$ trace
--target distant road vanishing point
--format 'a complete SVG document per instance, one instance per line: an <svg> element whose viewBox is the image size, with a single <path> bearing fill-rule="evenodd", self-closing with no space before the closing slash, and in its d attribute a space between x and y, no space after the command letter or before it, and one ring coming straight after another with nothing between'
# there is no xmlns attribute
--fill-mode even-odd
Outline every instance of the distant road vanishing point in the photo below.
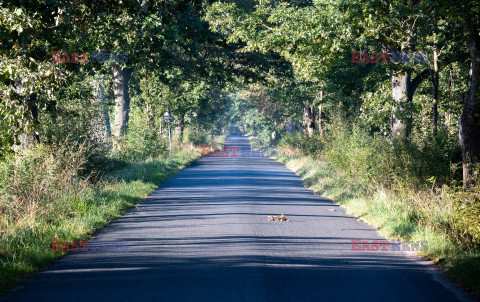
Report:
<svg viewBox="0 0 480 302"><path fill-rule="evenodd" d="M467 301L466 295L444 278L442 273L427 262L410 253L380 247L376 250L365 250L351 242L387 242L373 227L345 214L344 210L327 199L316 196L303 186L300 178L281 164L265 157L238 156L234 157L204 157L166 182L141 204L96 234L87 251L72 252L58 261L48 269L25 281L15 290L3 297L0 301L226 301L293 301ZM227 146L238 147L238 153L250 151L249 138L231 135L226 142ZM284 214L288 221L267 221L268 216Z"/></svg>

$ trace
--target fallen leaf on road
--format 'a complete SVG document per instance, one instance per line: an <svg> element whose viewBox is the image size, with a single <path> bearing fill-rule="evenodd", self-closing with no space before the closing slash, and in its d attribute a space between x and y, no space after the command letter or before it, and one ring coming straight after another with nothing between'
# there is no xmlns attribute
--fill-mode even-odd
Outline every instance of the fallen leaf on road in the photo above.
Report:
<svg viewBox="0 0 480 302"><path fill-rule="evenodd" d="M268 216L267 222L268 221L288 221L288 220L284 215L284 214L279 215L281 216Z"/></svg>

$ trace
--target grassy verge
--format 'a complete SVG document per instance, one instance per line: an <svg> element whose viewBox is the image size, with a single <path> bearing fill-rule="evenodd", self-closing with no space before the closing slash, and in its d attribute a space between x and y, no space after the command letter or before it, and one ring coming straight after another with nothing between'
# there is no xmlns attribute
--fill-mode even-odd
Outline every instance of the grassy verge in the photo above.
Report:
<svg viewBox="0 0 480 302"><path fill-rule="evenodd" d="M72 169L68 167L63 170L57 165L58 157L52 155L52 161L48 162L50 151L37 149L8 166L0 167L0 179L8 179L10 183L3 183L0 187L3 191L0 200L0 293L4 293L18 282L32 275L51 264L67 252L51 251L51 240L55 238L66 241L81 240L88 240L93 233L124 213L132 206L140 202L168 178L181 170L200 156L200 149L184 150L167 159L152 159L127 163L117 170L113 170L99 181L94 182L83 179L69 173ZM55 175L49 172L48 169L55 170ZM67 156L69 163L73 159ZM29 196L21 196L27 192Z"/></svg>
<svg viewBox="0 0 480 302"><path fill-rule="evenodd" d="M359 179L341 171L325 161L310 156L288 155L284 154L276 159L301 176L305 185L317 194L330 198L336 203L346 208L348 213L359 217L366 222L375 226L386 236L393 239L428 241L428 250L420 253L447 270L447 275L458 281L465 289L475 291L477 296L480 291L480 252L475 248L466 244L464 240L456 240L460 237L454 229L454 225L458 227L457 202L459 195L446 188L437 188L431 191L411 190L388 190L380 186L369 186Z"/></svg>

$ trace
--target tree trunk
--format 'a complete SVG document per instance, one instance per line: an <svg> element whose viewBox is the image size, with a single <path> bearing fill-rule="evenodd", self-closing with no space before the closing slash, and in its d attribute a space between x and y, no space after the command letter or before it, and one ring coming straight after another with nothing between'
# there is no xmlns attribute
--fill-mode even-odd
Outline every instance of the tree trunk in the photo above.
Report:
<svg viewBox="0 0 480 302"><path fill-rule="evenodd" d="M436 48L434 48L434 57L433 62L434 66L433 83L433 101L432 105L433 117L433 126L432 128L433 134L436 138L437 133L438 115L438 100L439 82L439 78L438 57L438 52Z"/></svg>
<svg viewBox="0 0 480 302"><path fill-rule="evenodd" d="M391 137L392 141L398 138L407 139L411 131L412 123L412 119L409 106L411 105L415 91L425 78L430 74L430 70L426 69L420 73L412 80L410 74L406 72L402 74L399 74L392 71L392 94L396 107L393 112L392 116L391 131Z"/></svg>
<svg viewBox="0 0 480 302"><path fill-rule="evenodd" d="M27 110L31 120L31 126L27 133L21 133L17 139L20 144L20 148L27 147L35 143L40 143L40 138L38 134L35 130L38 124L38 114L37 97L37 93L33 93L27 96L26 93L27 88L22 84L20 80L15 80L15 92L22 101L26 104Z"/></svg>
<svg viewBox="0 0 480 302"><path fill-rule="evenodd" d="M410 77L409 73L398 74L392 71L392 94L396 107L393 112L391 122L391 131L392 139L401 138L406 139L410 133L411 127L411 118L408 106L409 106L410 102L408 90L411 83Z"/></svg>
<svg viewBox="0 0 480 302"><path fill-rule="evenodd" d="M162 126L163 122L164 121L160 120L159 125L159 130L158 128L159 132L159 135L162 136L163 136L163 131L162 133L163 129Z"/></svg>
<svg viewBox="0 0 480 302"><path fill-rule="evenodd" d="M94 82L95 90L95 105L96 109L95 116L92 121L92 125L93 135L99 145L104 150L108 150L110 147L109 139L111 136L111 130L109 117L108 112L108 107L105 92L101 80Z"/></svg>
<svg viewBox="0 0 480 302"><path fill-rule="evenodd" d="M320 135L323 136L323 127L322 110L322 104L320 104L319 107L319 115L318 126Z"/></svg>
<svg viewBox="0 0 480 302"><path fill-rule="evenodd" d="M285 129L287 133L287 134L292 135L293 133L292 125L292 121L290 118L287 123L285 125Z"/></svg>
<svg viewBox="0 0 480 302"><path fill-rule="evenodd" d="M314 108L311 106L305 103L304 104L304 119L306 127L307 132L309 136L312 136L315 128L315 117Z"/></svg>
<svg viewBox="0 0 480 302"><path fill-rule="evenodd" d="M126 133L128 125L130 105L130 99L128 89L128 84L132 73L132 69L124 67L125 68L120 67L116 64L112 64L112 70L114 82L114 94L116 106L115 109L115 121L113 134L117 138L123 137Z"/></svg>
<svg viewBox="0 0 480 302"><path fill-rule="evenodd" d="M465 187L469 187L475 185L474 177L474 169L473 165L477 163L480 157L480 103L479 99L480 89L480 37L478 32L472 23L471 19L467 18L465 25L468 32L468 47L471 61L469 85L469 89L463 104L463 110L459 120L459 135L462 153L463 178Z"/></svg>
<svg viewBox="0 0 480 302"><path fill-rule="evenodd" d="M147 102L146 106L147 124L149 128L155 128L155 117L153 113L154 111L155 106L148 103Z"/></svg>
<svg viewBox="0 0 480 302"><path fill-rule="evenodd" d="M37 97L37 93L32 93L28 98L27 102L27 106L32 118L33 124L32 130L31 133L25 134L26 140L27 141L26 145L28 145L31 143L40 143L40 138L38 134L35 130L35 129L38 125L38 114Z"/></svg>
<svg viewBox="0 0 480 302"><path fill-rule="evenodd" d="M185 124L185 114L184 114L179 122L179 129L180 127L179 135L179 142L182 142L183 140L183 136Z"/></svg>
<svg viewBox="0 0 480 302"><path fill-rule="evenodd" d="M437 38L438 33L437 16L437 12L434 8L434 37L435 37L433 51L434 51L433 66L434 70L433 71L433 101L432 105L433 123L432 131L435 138L437 134L438 116L438 101L439 79L438 57L439 57L438 51Z"/></svg>
<svg viewBox="0 0 480 302"><path fill-rule="evenodd" d="M323 95L323 91L320 91L320 103L318 107L319 109L318 126L320 135L323 136L323 126L322 111L323 107L322 109Z"/></svg>

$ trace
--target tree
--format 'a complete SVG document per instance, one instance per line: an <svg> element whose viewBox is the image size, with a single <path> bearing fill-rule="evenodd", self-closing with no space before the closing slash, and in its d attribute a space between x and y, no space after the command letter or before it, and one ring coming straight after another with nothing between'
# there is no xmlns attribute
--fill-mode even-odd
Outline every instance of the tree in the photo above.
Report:
<svg viewBox="0 0 480 302"><path fill-rule="evenodd" d="M55 109L53 91L62 85L64 72L60 71L51 60L51 50L61 46L62 32L68 32L69 27L60 21L60 16L51 13L54 11L62 11L66 4L62 1L49 1L48 5L45 1L21 2L7 1L0 4L0 41L4 46L0 51L0 97L2 101L0 105L0 118L1 122L0 141L0 157L7 153L12 151L12 146L24 143L34 138L37 142L42 139L37 134L39 118L45 111L51 111Z"/></svg>
<svg viewBox="0 0 480 302"><path fill-rule="evenodd" d="M480 159L480 33L480 23L477 17L480 12L480 3L472 1L470 2L461 4L460 7L466 34L468 51L470 57L469 88L464 100L462 113L459 120L459 134L462 151L463 177L465 186L471 186L475 184L474 177L474 165L478 163Z"/></svg>

